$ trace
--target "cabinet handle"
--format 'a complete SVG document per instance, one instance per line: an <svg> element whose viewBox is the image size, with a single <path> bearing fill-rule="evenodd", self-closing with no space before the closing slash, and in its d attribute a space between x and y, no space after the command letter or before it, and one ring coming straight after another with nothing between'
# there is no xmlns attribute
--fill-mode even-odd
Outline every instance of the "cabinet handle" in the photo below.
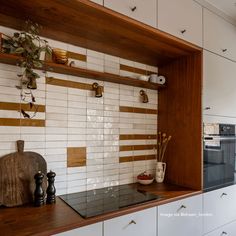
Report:
<svg viewBox="0 0 236 236"><path fill-rule="evenodd" d="M227 193L222 193L221 198L224 196L227 196Z"/></svg>
<svg viewBox="0 0 236 236"><path fill-rule="evenodd" d="M184 34L187 30L185 29L180 31L182 32L180 33Z"/></svg>
<svg viewBox="0 0 236 236"><path fill-rule="evenodd" d="M129 225L134 224L138 224L133 220L132 219L129 223Z"/></svg>
<svg viewBox="0 0 236 236"><path fill-rule="evenodd" d="M179 209L176 211L180 211L181 209L185 209L188 208L184 205L181 205Z"/></svg>
<svg viewBox="0 0 236 236"><path fill-rule="evenodd" d="M210 110L212 108L210 107L205 107L204 110Z"/></svg>
<svg viewBox="0 0 236 236"><path fill-rule="evenodd" d="M226 52L228 50L226 49L222 49L222 52Z"/></svg>
<svg viewBox="0 0 236 236"><path fill-rule="evenodd" d="M221 235L227 235L227 232L223 231Z"/></svg>
<svg viewBox="0 0 236 236"><path fill-rule="evenodd" d="M138 8L135 6L133 7L131 7L131 11L133 12Z"/></svg>

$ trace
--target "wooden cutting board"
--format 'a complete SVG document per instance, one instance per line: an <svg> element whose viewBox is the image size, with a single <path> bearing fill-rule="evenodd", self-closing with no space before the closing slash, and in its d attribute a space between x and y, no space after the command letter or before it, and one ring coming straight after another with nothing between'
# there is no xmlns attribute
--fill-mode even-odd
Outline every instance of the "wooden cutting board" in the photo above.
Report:
<svg viewBox="0 0 236 236"><path fill-rule="evenodd" d="M17 206L33 202L34 197L35 183L34 176L39 170L45 175L43 187L46 192L46 186L47 182L46 177L47 167L45 159L39 154L34 152L24 152L24 140L17 140L17 147L18 151L4 156L0 158L0 205L11 207Z"/></svg>

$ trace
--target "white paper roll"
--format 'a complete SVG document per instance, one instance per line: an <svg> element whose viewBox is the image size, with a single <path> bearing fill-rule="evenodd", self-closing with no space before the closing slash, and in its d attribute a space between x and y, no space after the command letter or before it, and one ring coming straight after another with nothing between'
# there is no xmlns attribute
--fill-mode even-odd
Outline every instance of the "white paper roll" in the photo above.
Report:
<svg viewBox="0 0 236 236"><path fill-rule="evenodd" d="M166 80L167 79L163 76L158 76L157 81L158 84L165 84Z"/></svg>

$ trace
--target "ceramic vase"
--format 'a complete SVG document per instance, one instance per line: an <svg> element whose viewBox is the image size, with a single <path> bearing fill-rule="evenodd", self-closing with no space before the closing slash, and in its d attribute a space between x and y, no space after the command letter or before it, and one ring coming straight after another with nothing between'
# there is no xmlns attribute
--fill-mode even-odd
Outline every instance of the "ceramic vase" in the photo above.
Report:
<svg viewBox="0 0 236 236"><path fill-rule="evenodd" d="M156 182L158 183L162 183L164 180L166 168L166 163L162 162L157 162L156 167Z"/></svg>

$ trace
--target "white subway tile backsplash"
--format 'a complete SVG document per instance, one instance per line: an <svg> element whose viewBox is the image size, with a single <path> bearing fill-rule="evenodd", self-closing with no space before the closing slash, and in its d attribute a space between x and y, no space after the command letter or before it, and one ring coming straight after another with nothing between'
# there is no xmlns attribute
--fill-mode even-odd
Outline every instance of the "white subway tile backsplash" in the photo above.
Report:
<svg viewBox="0 0 236 236"><path fill-rule="evenodd" d="M52 169L57 173L56 182L57 194L71 193L105 187L136 182L136 175L145 170L155 174L155 160L127 162L119 163L119 158L136 155L154 155L154 150L120 151L120 145L137 145L156 144L158 140L119 140L121 134L157 134L157 115L139 113L119 112L120 106L137 107L141 108L158 109L158 95L156 90L145 89L149 98L149 103L145 104L141 102L139 92L142 88L85 78L49 72L45 74L39 71L41 77L37 80L38 88L34 93L38 104L46 105L46 112L39 112L35 118L46 119L46 127L8 127L0 126L0 156L16 151L15 141L19 139L25 140L25 150L40 152L45 158L48 164L48 170ZM53 47L60 48L88 56L86 61L69 59L69 62L73 60L76 67L136 78L138 74L119 69L121 64L157 73L159 68L109 55L53 40L49 40ZM20 92L14 87L19 81L16 74L20 69L15 66L0 64L0 102L20 102ZM46 84L45 76L64 80L91 84L95 82L104 87L103 98L94 97L94 91ZM80 167L67 167L67 147L86 147L86 166ZM20 113L15 111L0 110L0 118L20 118ZM13 32L9 29L0 27L0 31Z"/></svg>

